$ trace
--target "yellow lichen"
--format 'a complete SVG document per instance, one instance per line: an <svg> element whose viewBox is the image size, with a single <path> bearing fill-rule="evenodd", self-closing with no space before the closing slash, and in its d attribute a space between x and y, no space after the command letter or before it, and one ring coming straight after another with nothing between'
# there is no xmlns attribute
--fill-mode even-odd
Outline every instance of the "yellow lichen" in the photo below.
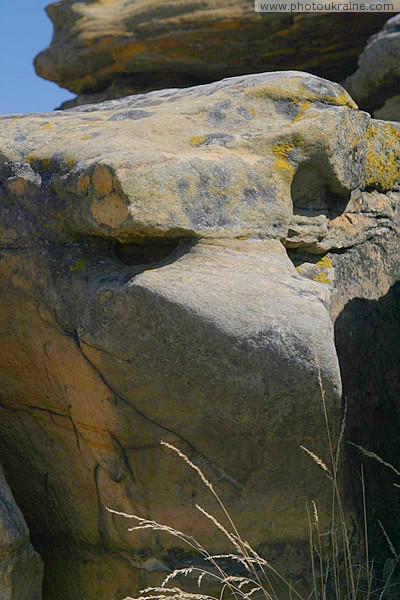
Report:
<svg viewBox="0 0 400 600"><path fill-rule="evenodd" d="M83 259L78 259L75 263L74 265L69 266L69 270L72 272L78 272L85 271L86 268L85 263Z"/></svg>
<svg viewBox="0 0 400 600"><path fill-rule="evenodd" d="M332 262L331 258L329 256L325 255L324 257L319 260L316 264L319 267L328 268L332 268L333 265Z"/></svg>
<svg viewBox="0 0 400 600"><path fill-rule="evenodd" d="M205 142L206 138L205 134L201 136L195 136L190 139L190 145L195 147L199 146Z"/></svg>
<svg viewBox="0 0 400 600"><path fill-rule="evenodd" d="M299 113L292 119L292 123L301 120L307 110L311 107L312 103L309 101L303 101L305 102L301 102L299 106Z"/></svg>
<svg viewBox="0 0 400 600"><path fill-rule="evenodd" d="M366 187L377 188L384 191L392 189L400 180L400 129L392 123L371 122L366 132L367 148L367 152L365 172L365 183Z"/></svg>
<svg viewBox="0 0 400 600"><path fill-rule="evenodd" d="M320 271L322 272L313 278L314 281L326 284L330 284L331 282L332 281L328 279L325 272L324 271Z"/></svg>
<svg viewBox="0 0 400 600"><path fill-rule="evenodd" d="M266 83L249 88L245 92L246 96L255 97L259 102L267 99L276 100L286 100L295 104L301 104L306 102L313 103L319 102L326 104L331 104L337 106L344 106L354 109L358 108L356 104L352 99L347 92L343 91L337 95L318 93L309 89L302 82L301 77L290 80L285 80L279 83Z"/></svg>
<svg viewBox="0 0 400 600"><path fill-rule="evenodd" d="M275 156L277 157L275 163L275 168L282 171L287 171L290 175L294 175L295 171L294 165L289 162L289 156L291 151L294 150L295 146L292 142L284 141L275 143L272 149Z"/></svg>

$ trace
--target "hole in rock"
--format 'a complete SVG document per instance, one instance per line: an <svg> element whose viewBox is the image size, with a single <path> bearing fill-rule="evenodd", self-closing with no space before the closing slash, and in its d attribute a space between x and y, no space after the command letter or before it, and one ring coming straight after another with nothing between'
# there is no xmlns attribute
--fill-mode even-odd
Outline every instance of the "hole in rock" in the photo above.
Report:
<svg viewBox="0 0 400 600"><path fill-rule="evenodd" d="M383 298L376 300L354 299L349 301L337 319L335 326L335 337L343 384L343 393L348 405L346 432L346 440L375 453L400 471L400 283L396 283ZM396 549L400 549L400 490L392 484L400 484L400 477L375 460L365 457L358 449L345 444L347 477L355 503L360 521L362 523L362 496L359 473L363 464L366 483L366 497L369 526L369 543L371 556L383 566L386 559L393 558L378 522L382 522Z"/></svg>
<svg viewBox="0 0 400 600"><path fill-rule="evenodd" d="M321 156L311 158L300 165L293 179L291 187L291 193L293 204L293 210L295 215L310 216L325 215L329 218L333 219L344 212L350 200L351 193L342 187L335 179L330 166L326 157Z"/></svg>
<svg viewBox="0 0 400 600"><path fill-rule="evenodd" d="M139 267L142 265L148 268L156 268L173 262L185 254L193 246L194 240L187 240L167 238L138 238L126 243L118 243L115 247L115 253L119 261L126 265Z"/></svg>

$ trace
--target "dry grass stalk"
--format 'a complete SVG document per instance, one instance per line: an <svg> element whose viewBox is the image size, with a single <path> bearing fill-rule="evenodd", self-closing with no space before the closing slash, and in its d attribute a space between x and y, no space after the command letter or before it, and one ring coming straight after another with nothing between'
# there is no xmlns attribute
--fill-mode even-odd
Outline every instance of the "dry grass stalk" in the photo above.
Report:
<svg viewBox="0 0 400 600"><path fill-rule="evenodd" d="M226 591L236 600L254 600L262 597L266 600L281 600L272 583L272 577L284 584L290 599L309 600L370 600L372 593L373 568L369 566L365 500L364 509L367 565L360 565L354 559L338 480L340 451L345 431L347 408L345 403L343 420L336 445L333 444L324 389L319 362L316 355L317 373L329 450L330 461L324 460L306 447L300 446L326 474L332 485L331 524L326 532L321 530L321 524L316 503L312 501L312 516L307 505L310 554L310 566L313 589L305 596L301 595L292 583L285 578L275 567L257 553L247 541L243 540L225 506L212 484L199 467L180 450L168 442L161 442L162 446L172 451L193 470L217 501L231 531L216 517L197 504L196 509L207 518L209 522L221 532L233 547L234 553L211 554L194 538L174 528L151 520L109 509L110 513L137 521L137 525L128 530L149 530L169 534L186 544L210 564L210 569L192 566L175 570L167 575L160 587L151 587L141 590L138 598L128 598L124 600L223 600ZM184 577L195 577L199 588L211 579L220 587L218 597L207 594L188 592L180 587L166 587L179 576ZM247 576L229 574L220 561L240 564L247 572ZM398 471L375 454L353 444L367 456L377 460L400 476ZM367 575L367 589L361 589L361 574L364 570ZM331 579L334 591L328 595L328 584ZM322 542L323 537L328 540L328 549ZM362 474L363 494L365 490L364 478ZM378 600L383 599L383 591Z"/></svg>

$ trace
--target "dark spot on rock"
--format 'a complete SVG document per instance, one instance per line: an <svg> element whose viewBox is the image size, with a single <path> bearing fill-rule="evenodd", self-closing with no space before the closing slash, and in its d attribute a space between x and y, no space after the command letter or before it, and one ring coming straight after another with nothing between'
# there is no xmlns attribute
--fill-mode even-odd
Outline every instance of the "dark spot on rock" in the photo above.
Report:
<svg viewBox="0 0 400 600"><path fill-rule="evenodd" d="M209 114L209 119L210 121L219 122L225 119L225 115L224 111L229 108L230 108L231 104L231 101L227 100L228 101L219 102L214 105L209 111L208 116Z"/></svg>
<svg viewBox="0 0 400 600"><path fill-rule="evenodd" d="M251 206L256 206L257 204L257 196L258 194L256 189L248 188L243 189L243 194L245 203Z"/></svg>
<svg viewBox="0 0 400 600"><path fill-rule="evenodd" d="M217 165L214 169L215 184L216 184L218 188L220 188L225 189L230 182L231 178L230 174L226 168L227 167Z"/></svg>
<svg viewBox="0 0 400 600"><path fill-rule="evenodd" d="M149 112L135 109L136 110L130 110L118 113L109 118L108 120L111 121L134 120L137 120L150 117L154 114Z"/></svg>
<svg viewBox="0 0 400 600"><path fill-rule="evenodd" d="M189 181L186 179L183 178L179 180L177 184L178 190L181 194L185 194L188 191L189 187Z"/></svg>
<svg viewBox="0 0 400 600"><path fill-rule="evenodd" d="M210 134L206 134L204 142L200 145L216 145L223 146L225 147L228 142L234 140L235 136L225 133L212 133Z"/></svg>
<svg viewBox="0 0 400 600"><path fill-rule="evenodd" d="M289 118L292 119L296 118L298 115L300 110L298 106L291 102L287 100L280 100L276 102L275 107L276 112Z"/></svg>

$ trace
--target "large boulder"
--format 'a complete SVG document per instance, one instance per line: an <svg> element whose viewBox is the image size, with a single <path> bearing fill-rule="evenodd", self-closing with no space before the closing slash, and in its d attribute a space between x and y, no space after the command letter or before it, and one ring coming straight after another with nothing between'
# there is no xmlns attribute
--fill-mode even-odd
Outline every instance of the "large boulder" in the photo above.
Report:
<svg viewBox="0 0 400 600"><path fill-rule="evenodd" d="M370 35L380 30L388 14L288 13L255 14L254 0L204 0L198 3L191 0L106 0L89 1L62 0L48 6L47 12L54 25L54 36L50 47L39 55L35 62L37 73L78 94L78 99L65 105L82 104L115 98L135 93L168 87L182 87L214 81L223 77L263 71L293 68L305 70L339 82L355 70L357 58Z"/></svg>
<svg viewBox="0 0 400 600"><path fill-rule="evenodd" d="M0 465L0 599L5 600L41 600L42 592L43 564L39 556L34 550L31 544L28 528L21 512L16 504Z"/></svg>
<svg viewBox="0 0 400 600"><path fill-rule="evenodd" d="M333 321L355 297L377 303L399 279L399 129L363 114L339 85L298 71L245 76L184 90L161 91L50 114L2 117L0 145L1 201L0 309L1 321L0 450L12 487L46 563L46 599L121 598L177 566L183 551L175 539L160 538L147 532L127 533L127 523L107 512L106 507L153 518L195 535L211 549L226 550L223 539L194 514L194 502L212 510L212 504L201 484L188 475L187 467L160 447L160 439L177 444L215 481L241 531L287 575L307 578L308 541L305 500L318 500L322 520L329 512L331 492L322 473L298 447L309 446L327 460L329 453L321 406L318 370L322 378L333 435L342 420L342 382ZM349 424L356 417L349 409Z"/></svg>
<svg viewBox="0 0 400 600"><path fill-rule="evenodd" d="M387 21L381 31L370 38L366 47L360 56L357 70L345 82L346 88L363 109L367 109L380 119L399 121L400 117L400 15L396 15Z"/></svg>

